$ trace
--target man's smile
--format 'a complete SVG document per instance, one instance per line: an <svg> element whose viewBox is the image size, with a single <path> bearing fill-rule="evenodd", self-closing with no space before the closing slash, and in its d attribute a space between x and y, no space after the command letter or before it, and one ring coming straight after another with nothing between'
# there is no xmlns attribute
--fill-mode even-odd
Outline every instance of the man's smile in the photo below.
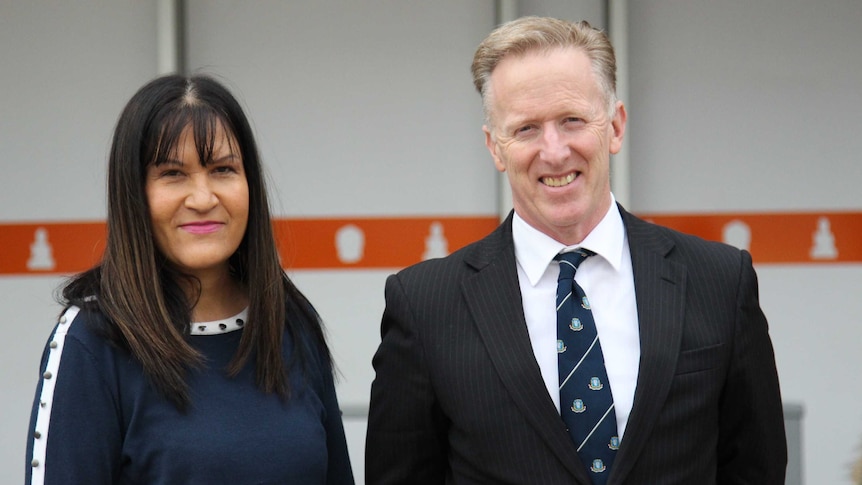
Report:
<svg viewBox="0 0 862 485"><path fill-rule="evenodd" d="M573 172L569 174L561 177L543 177L539 180L542 184L552 187L561 187L569 184L574 181L577 177L577 172Z"/></svg>

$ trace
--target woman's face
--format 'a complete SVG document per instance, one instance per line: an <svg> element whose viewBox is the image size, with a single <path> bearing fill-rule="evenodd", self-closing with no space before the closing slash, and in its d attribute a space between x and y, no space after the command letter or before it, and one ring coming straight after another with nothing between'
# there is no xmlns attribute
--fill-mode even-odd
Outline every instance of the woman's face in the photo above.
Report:
<svg viewBox="0 0 862 485"><path fill-rule="evenodd" d="M200 277L210 274L221 276L228 271L228 259L238 248L244 236L248 222L249 202L249 190L242 159L233 136L227 133L221 123L217 123L211 160L199 160L192 128L187 125L165 164L148 166L145 187L156 246L161 253L182 272Z"/></svg>

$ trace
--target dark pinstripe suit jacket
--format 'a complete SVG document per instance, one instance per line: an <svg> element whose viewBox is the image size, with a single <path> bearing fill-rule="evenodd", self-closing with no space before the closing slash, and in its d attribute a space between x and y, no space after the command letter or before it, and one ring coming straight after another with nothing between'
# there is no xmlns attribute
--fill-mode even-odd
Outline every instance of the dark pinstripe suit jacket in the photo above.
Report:
<svg viewBox="0 0 862 485"><path fill-rule="evenodd" d="M523 312L512 239L511 216L489 236L443 259L426 261L388 278L381 344L373 360L376 376L372 386L366 450L367 484L590 484L587 474L544 385L530 343ZM640 331L641 357L633 407L619 453L610 472L609 484L740 484L783 485L787 458L782 408L772 346L759 304L756 278L749 253L725 245L709 242L642 221L621 209L631 250Z"/></svg>

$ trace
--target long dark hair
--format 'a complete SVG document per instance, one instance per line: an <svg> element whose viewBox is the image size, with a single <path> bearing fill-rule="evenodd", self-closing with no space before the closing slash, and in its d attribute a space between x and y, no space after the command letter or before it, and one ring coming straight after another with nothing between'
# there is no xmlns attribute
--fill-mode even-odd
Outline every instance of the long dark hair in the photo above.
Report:
<svg viewBox="0 0 862 485"><path fill-rule="evenodd" d="M188 369L202 364L202 356L188 343L189 325L194 304L182 289L195 279L181 273L156 249L145 190L145 173L149 165L164 163L185 128L191 126L201 162L210 161L216 127L219 123L233 136L242 158L249 190L249 212L246 232L239 247L229 260L232 276L249 292L248 318L237 351L227 369L228 375L235 375L251 360L255 362L257 386L264 391L277 393L286 398L290 395L288 372L296 363L305 366L311 350L317 350L328 363L331 359L319 318L307 300L281 269L275 242L265 184L257 148L250 125L239 103L223 85L210 77L199 75L188 77L170 75L155 79L142 87L130 100L118 119L108 163L108 191L107 246L101 261L97 266L73 278L63 290L64 303L98 310L107 317L105 332L112 341L126 349L139 361L152 384L180 410L186 409L190 401L186 379ZM284 362L281 345L286 328L294 344L290 362Z"/></svg>

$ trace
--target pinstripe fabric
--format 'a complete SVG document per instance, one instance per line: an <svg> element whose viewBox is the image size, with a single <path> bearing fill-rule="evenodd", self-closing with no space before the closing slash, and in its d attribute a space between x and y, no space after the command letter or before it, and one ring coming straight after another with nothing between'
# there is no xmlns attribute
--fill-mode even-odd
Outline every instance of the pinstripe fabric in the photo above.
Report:
<svg viewBox="0 0 862 485"><path fill-rule="evenodd" d="M546 390L528 338L516 272L510 218L488 237L443 259L423 262L387 279L386 306L381 325L382 342L372 361L377 375L372 386L366 453L366 479L368 484L589 484L587 474ZM786 451L778 383L765 319L758 306L756 280L748 254L718 243L710 243L649 224L622 211L632 256L642 353L636 393L626 432L609 478L609 484L742 484L775 485L783 483Z"/></svg>

